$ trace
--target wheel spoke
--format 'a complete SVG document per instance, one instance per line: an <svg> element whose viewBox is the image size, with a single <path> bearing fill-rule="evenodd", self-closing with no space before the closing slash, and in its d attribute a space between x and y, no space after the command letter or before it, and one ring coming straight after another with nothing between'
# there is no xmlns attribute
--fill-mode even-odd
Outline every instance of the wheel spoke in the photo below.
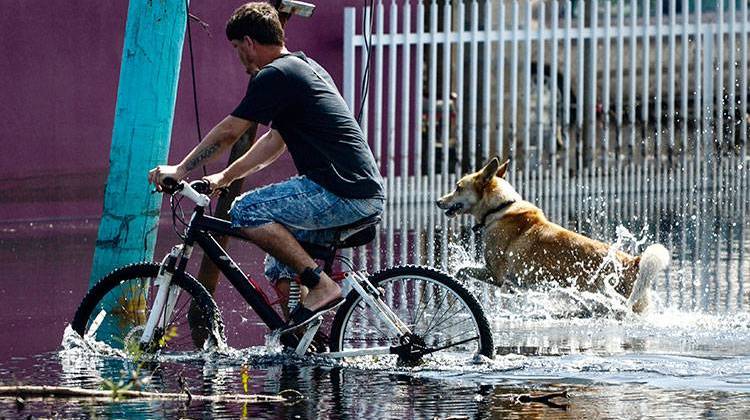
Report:
<svg viewBox="0 0 750 420"><path fill-rule="evenodd" d="M419 318L421 318L422 311L419 311L417 315L418 315L417 319L414 320L412 324L416 326L418 324ZM419 309L421 306L422 301L427 301L427 299L420 299L417 309ZM422 286L426 291L427 286L427 282ZM424 306L425 312L427 308L427 306L426 302ZM424 297L426 293L421 293L421 296Z"/></svg>
<svg viewBox="0 0 750 420"><path fill-rule="evenodd" d="M351 304L339 315L332 331L334 338L333 351L342 351L379 346L386 342L398 347L397 353L404 358L409 358L411 345L414 350L425 344L431 353L451 348L452 354L472 355L479 353L492 356L492 342L489 328L484 317L478 318L477 313L481 314L481 309L475 299L457 282L443 274L429 269L418 267L399 267L375 274L372 284L385 290L385 301L397 316L410 327L412 334L397 341L396 337L379 327L377 313L362 304L361 298Z"/></svg>
<svg viewBox="0 0 750 420"><path fill-rule="evenodd" d="M448 292L445 292L445 293L442 300L440 301L440 305L435 309L435 313L437 314L442 306L445 300L448 296ZM435 317L428 325L428 328L426 328L426 332L430 330L430 324L431 326L433 322L437 322Z"/></svg>
<svg viewBox="0 0 750 420"><path fill-rule="evenodd" d="M449 320L456 315L457 315L462 312L463 312L464 308L459 308L459 309L451 314L451 316L447 317L441 317L442 320L431 328L425 330L424 334L426 334L433 329L436 328Z"/></svg>
<svg viewBox="0 0 750 420"><path fill-rule="evenodd" d="M118 269L106 277L90 290L74 318L74 329L84 335L101 308L105 310L105 314L94 338L114 347L138 352L140 339L143 333L144 326L155 303L159 286L155 282L160 266L156 264L139 264ZM159 315L161 319L151 343L145 351L173 352L194 351L195 347L189 325L188 308L195 297L188 290L199 290L195 280L188 276L171 284L181 289L174 295L171 313L166 317L168 305L164 305L154 316ZM220 335L216 339L223 340L221 324L215 325L220 316L211 297L203 292L198 296L201 300L197 301L206 317L212 334L217 330ZM165 290L169 295L171 290Z"/></svg>
<svg viewBox="0 0 750 420"><path fill-rule="evenodd" d="M443 328L445 330L449 330L454 327L458 325L462 324L470 320L466 319L464 319L449 325ZM448 319L449 321L452 317L448 318L444 321L442 322L447 322ZM426 336L429 331L425 331L423 334ZM460 311L456 313L456 315L461 312L462 311Z"/></svg>

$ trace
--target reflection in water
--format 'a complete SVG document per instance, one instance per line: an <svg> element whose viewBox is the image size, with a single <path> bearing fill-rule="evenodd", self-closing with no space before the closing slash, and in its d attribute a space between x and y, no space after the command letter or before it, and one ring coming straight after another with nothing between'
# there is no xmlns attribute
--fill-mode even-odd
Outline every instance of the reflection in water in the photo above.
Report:
<svg viewBox="0 0 750 420"><path fill-rule="evenodd" d="M233 353L230 357L200 356L178 361L167 361L145 368L143 374L151 377L148 390L179 391L178 377L183 375L193 393L227 394L244 392L239 372L244 364L250 367L249 393L275 394L290 388L306 395L304 399L293 404L273 404L142 402L111 402L71 401L63 405L52 401L27 401L22 414L49 415L54 412L66 418L86 416L128 418L160 416L202 418L338 418L354 415L364 418L425 418L459 416L474 418L537 417L573 418L666 416L692 418L701 416L708 407L719 416L746 413L750 398L746 390L714 389L710 373L702 379L703 388L692 388L690 382L681 382L707 365L696 359L665 356L652 358L639 378L626 379L636 357L600 358L585 355L548 358L515 356L502 357L491 365L473 369L468 367L400 369L310 362L281 357L257 356L257 349ZM95 386L101 377L117 377L132 367L118 358L60 352L16 360L3 364L0 373L55 383L59 376L66 385ZM563 391L568 391L569 399L555 399L550 403L518 403L519 394L541 394ZM0 400L0 415L13 417L18 414L12 401ZM566 367L579 366L580 376L565 376ZM738 369L726 359L722 369ZM507 375L511 371L519 371L517 376Z"/></svg>

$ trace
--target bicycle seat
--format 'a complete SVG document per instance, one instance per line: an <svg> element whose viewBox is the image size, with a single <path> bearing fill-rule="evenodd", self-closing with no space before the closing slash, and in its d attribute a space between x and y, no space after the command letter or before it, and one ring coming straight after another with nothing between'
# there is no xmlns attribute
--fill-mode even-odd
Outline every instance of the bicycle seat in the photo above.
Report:
<svg viewBox="0 0 750 420"><path fill-rule="evenodd" d="M312 258L325 260L333 258L337 249L349 248L364 245L372 241L376 234L376 226L381 220L380 215L374 215L359 220L355 222L335 228L335 235L332 244L328 246L301 241L300 244Z"/></svg>
<svg viewBox="0 0 750 420"><path fill-rule="evenodd" d="M381 217L378 215L373 215L359 220L353 223L339 227L337 231L336 239L333 244L337 248L346 248L364 245L370 242L374 239L376 232L375 226L381 221Z"/></svg>

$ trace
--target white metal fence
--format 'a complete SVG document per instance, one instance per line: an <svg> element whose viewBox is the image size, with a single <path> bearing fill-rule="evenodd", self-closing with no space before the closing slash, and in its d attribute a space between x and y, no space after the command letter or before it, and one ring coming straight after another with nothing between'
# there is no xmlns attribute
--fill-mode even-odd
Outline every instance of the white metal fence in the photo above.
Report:
<svg viewBox="0 0 750 420"><path fill-rule="evenodd" d="M458 177L496 155L514 159L509 179L526 199L539 204L552 220L607 239L614 223L649 214L657 218L666 211L701 212L697 190L718 198L720 192L736 206L746 206L748 117L748 2L654 1L575 2L567 1L470 1L416 2L395 0L362 8L345 9L343 96L358 115L387 183L388 211L368 263L375 267L412 262L447 266L450 236L463 236L471 253L476 251L468 220L449 221L434 210L434 200L452 186ZM358 251L360 264L367 263L366 250Z"/></svg>

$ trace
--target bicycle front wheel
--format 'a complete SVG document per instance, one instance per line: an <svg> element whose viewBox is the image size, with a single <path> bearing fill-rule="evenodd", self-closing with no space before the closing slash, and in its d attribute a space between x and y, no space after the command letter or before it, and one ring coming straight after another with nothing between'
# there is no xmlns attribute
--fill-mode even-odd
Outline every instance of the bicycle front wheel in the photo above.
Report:
<svg viewBox="0 0 750 420"><path fill-rule="evenodd" d="M174 275L171 282L173 309L168 319L163 319L155 329L152 339L147 343L142 344L140 339L157 295L158 286L154 283L161 266L156 263L139 263L117 269L105 277L89 290L77 310L71 325L74 330L83 337L89 337L115 348L120 348L131 354L151 353L155 352L166 353L191 351L196 349L188 318L191 301L198 311L200 319L191 319L193 325L201 330L193 331L196 337L209 338L200 347L215 345L225 342L221 317L214 300L202 285L189 274Z"/></svg>
<svg viewBox="0 0 750 420"><path fill-rule="evenodd" d="M404 266L387 269L371 275L370 282L383 293L383 301L409 328L413 334L407 340L413 344L411 355L398 354L401 362L413 362L439 354L465 359L480 355L492 358L494 353L492 334L485 316L478 302L462 285L445 273L431 268L416 266ZM352 291L341 309L337 311L331 330L331 348L333 352L363 350L370 348L404 347L404 338L397 336L365 302L361 295Z"/></svg>

